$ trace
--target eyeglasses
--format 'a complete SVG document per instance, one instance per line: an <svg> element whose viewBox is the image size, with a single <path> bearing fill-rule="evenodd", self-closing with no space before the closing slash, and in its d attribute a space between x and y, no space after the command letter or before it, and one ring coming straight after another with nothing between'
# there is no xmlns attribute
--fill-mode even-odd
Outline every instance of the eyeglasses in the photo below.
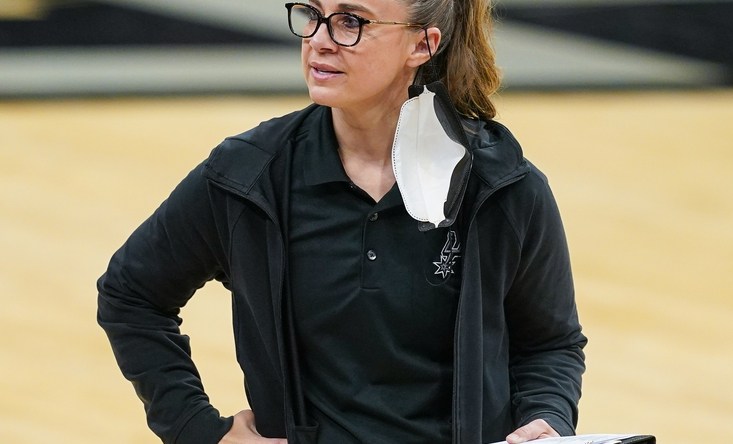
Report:
<svg viewBox="0 0 733 444"><path fill-rule="evenodd" d="M290 30L295 35L302 38L310 38L316 34L322 23L326 24L331 39L340 46L351 47L356 45L361 39L363 26L369 24L397 25L423 28L424 25L413 23L375 20L369 20L352 13L344 12L333 13L327 17L311 5L300 3L286 3Z"/></svg>

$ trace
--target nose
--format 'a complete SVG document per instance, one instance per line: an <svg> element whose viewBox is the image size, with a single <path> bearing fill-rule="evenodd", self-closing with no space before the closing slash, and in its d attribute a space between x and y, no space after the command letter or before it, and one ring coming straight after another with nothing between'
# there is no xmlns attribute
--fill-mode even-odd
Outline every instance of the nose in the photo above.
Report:
<svg viewBox="0 0 733 444"><path fill-rule="evenodd" d="M336 50L337 45L332 39L329 32L328 25L325 21L318 28L315 34L308 39L310 46L314 49L318 51L332 51Z"/></svg>

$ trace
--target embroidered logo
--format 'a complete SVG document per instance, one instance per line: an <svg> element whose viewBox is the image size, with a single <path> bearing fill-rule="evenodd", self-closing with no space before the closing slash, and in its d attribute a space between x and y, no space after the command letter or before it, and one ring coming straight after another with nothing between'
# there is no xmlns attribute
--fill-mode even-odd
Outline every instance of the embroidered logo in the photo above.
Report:
<svg viewBox="0 0 733 444"><path fill-rule="evenodd" d="M447 240L441 252L440 261L432 263L437 267L437 269L434 274L437 275L441 275L443 279L447 278L449 275L454 274L454 267L458 258L460 258L461 247L457 235L455 231L448 231Z"/></svg>

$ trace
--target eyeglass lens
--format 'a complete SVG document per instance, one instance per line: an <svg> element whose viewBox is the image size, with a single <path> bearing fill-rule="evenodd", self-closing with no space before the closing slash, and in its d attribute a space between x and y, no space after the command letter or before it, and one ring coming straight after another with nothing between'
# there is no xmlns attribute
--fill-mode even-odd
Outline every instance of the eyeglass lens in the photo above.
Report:
<svg viewBox="0 0 733 444"><path fill-rule="evenodd" d="M346 13L335 13L327 18L323 18L319 11L309 6L304 5L294 4L290 9L289 21L292 32L298 36L304 38L312 37L316 33L321 21L326 22L332 39L338 44L346 46L351 46L358 42L360 34L361 22L355 17Z"/></svg>

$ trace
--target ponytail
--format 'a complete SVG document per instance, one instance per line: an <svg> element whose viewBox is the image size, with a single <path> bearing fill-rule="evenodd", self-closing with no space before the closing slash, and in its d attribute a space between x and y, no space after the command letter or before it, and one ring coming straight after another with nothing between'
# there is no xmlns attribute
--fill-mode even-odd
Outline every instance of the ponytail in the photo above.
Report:
<svg viewBox="0 0 733 444"><path fill-rule="evenodd" d="M421 71L418 81L423 81L434 71L438 78L445 83L452 101L460 114L488 121L496 116L496 109L491 99L500 87L500 74L495 62L495 53L491 45L492 20L490 0L407 0L411 13L410 20L419 23L426 23L441 29L442 40L439 48L433 55L434 70Z"/></svg>

